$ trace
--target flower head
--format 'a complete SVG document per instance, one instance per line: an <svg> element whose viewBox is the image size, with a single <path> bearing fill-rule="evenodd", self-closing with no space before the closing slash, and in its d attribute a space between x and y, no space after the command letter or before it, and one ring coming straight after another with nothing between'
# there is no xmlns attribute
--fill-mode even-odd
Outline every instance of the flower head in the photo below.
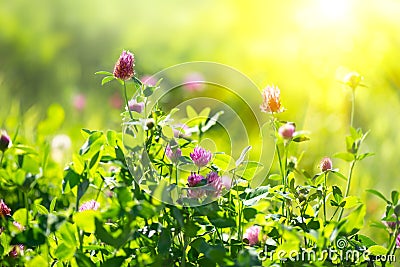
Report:
<svg viewBox="0 0 400 267"><path fill-rule="evenodd" d="M223 186L227 189L225 190L230 190L230 189L232 186L232 179L228 176L225 175L221 177L221 179Z"/></svg>
<svg viewBox="0 0 400 267"><path fill-rule="evenodd" d="M187 191L188 195L190 198L199 199L205 196L206 194L205 190L203 188L199 187L195 187L193 188L192 188Z"/></svg>
<svg viewBox="0 0 400 267"><path fill-rule="evenodd" d="M100 203L98 203L98 202L94 200L89 200L91 201L88 201L82 204L79 209L80 213L81 211L90 210L96 210L100 207Z"/></svg>
<svg viewBox="0 0 400 267"><path fill-rule="evenodd" d="M11 140L6 131L1 131L0 134L1 134L0 139L0 149L3 153L4 152L10 147L12 143Z"/></svg>
<svg viewBox="0 0 400 267"><path fill-rule="evenodd" d="M142 112L144 109L145 103L143 102L137 102L136 99L132 99L128 101L128 106L130 111L133 111L138 113L142 113Z"/></svg>
<svg viewBox="0 0 400 267"><path fill-rule="evenodd" d="M194 91L199 91L203 89L204 87L204 78L202 74L195 72L191 73L190 73L185 77L184 82L184 88L189 91L193 92Z"/></svg>
<svg viewBox="0 0 400 267"><path fill-rule="evenodd" d="M20 231L23 231L25 229L19 222L15 221L13 221L13 225Z"/></svg>
<svg viewBox="0 0 400 267"><path fill-rule="evenodd" d="M207 176L207 184L209 184L212 188L216 197L220 196L222 191L223 186L221 177L219 176L217 172L210 172Z"/></svg>
<svg viewBox="0 0 400 267"><path fill-rule="evenodd" d="M280 98L280 91L278 87L271 86L267 86L263 91L262 94L263 98L263 102L260 106L262 112L271 113L279 113L284 111L284 107L281 105Z"/></svg>
<svg viewBox="0 0 400 267"><path fill-rule="evenodd" d="M400 234L399 234L396 239L396 247L399 248L400 248Z"/></svg>
<svg viewBox="0 0 400 267"><path fill-rule="evenodd" d="M17 245L13 246L13 249L10 251L9 256L13 258L16 258L23 253L24 249L24 245L22 244Z"/></svg>
<svg viewBox="0 0 400 267"><path fill-rule="evenodd" d="M202 176L196 173L192 172L190 176L188 178L188 183L189 187L193 187L196 186L202 182L205 178Z"/></svg>
<svg viewBox="0 0 400 267"><path fill-rule="evenodd" d="M4 202L2 198L0 201L0 217L3 217L7 215L10 215L11 210Z"/></svg>
<svg viewBox="0 0 400 267"><path fill-rule="evenodd" d="M127 80L133 77L134 73L134 65L135 67L134 60L134 55L128 51L124 50L115 65L113 73L114 77L117 78L124 80Z"/></svg>
<svg viewBox="0 0 400 267"><path fill-rule="evenodd" d="M249 245L251 246L255 245L259 242L259 238L261 227L259 226L250 226L246 231L243 236L248 242Z"/></svg>
<svg viewBox="0 0 400 267"><path fill-rule="evenodd" d="M400 226L400 221L382 221L385 225L393 230L395 230L397 226ZM392 214L392 218L396 219L396 215L394 214Z"/></svg>
<svg viewBox="0 0 400 267"><path fill-rule="evenodd" d="M143 76L141 79L142 83L148 86L155 86L157 83L157 81L153 76L147 75Z"/></svg>
<svg viewBox="0 0 400 267"><path fill-rule="evenodd" d="M294 133L295 133L295 125L292 123L287 123L285 124L279 128L278 132L281 137L285 139L290 139L292 138Z"/></svg>
<svg viewBox="0 0 400 267"><path fill-rule="evenodd" d="M192 133L190 128L185 124L181 123L178 123L172 126L173 127L174 137L177 138L185 138L190 137Z"/></svg>
<svg viewBox="0 0 400 267"><path fill-rule="evenodd" d="M172 147L168 144L166 148L165 154L173 163L177 163L182 154L182 152L180 148L178 147L170 148Z"/></svg>
<svg viewBox="0 0 400 267"><path fill-rule="evenodd" d="M73 106L78 112L82 112L85 109L86 105L86 98L84 94L80 93L73 96Z"/></svg>
<svg viewBox="0 0 400 267"><path fill-rule="evenodd" d="M321 171L325 172L329 170L332 170L332 161L329 157L325 157L321 160L320 165L320 167Z"/></svg>
<svg viewBox="0 0 400 267"><path fill-rule="evenodd" d="M359 86L363 78L359 73L355 72L350 72L344 77L343 82L347 85L354 90L355 89Z"/></svg>
<svg viewBox="0 0 400 267"><path fill-rule="evenodd" d="M190 152L190 157L196 166L200 168L201 167L203 167L208 164L212 157L212 153L209 151L201 147L197 146L193 149L195 150L191 153Z"/></svg>

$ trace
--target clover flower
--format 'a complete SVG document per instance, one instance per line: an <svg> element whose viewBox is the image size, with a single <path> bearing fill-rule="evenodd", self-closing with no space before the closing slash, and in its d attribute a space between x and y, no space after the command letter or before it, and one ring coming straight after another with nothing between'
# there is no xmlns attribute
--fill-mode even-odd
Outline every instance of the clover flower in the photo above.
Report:
<svg viewBox="0 0 400 267"><path fill-rule="evenodd" d="M399 234L396 239L396 248L400 248L400 234Z"/></svg>
<svg viewBox="0 0 400 267"><path fill-rule="evenodd" d="M85 109L86 105L86 96L84 94L80 93L73 96L73 106L78 112L82 112Z"/></svg>
<svg viewBox="0 0 400 267"><path fill-rule="evenodd" d="M382 221L385 225L393 230L395 230L397 226L400 226L400 221ZM397 218L395 214L392 214L392 218L396 218L395 219Z"/></svg>
<svg viewBox="0 0 400 267"><path fill-rule="evenodd" d="M219 176L217 172L210 172L207 176L206 181L207 179L207 184L209 184L212 188L216 197L221 195L222 189L223 186L221 177Z"/></svg>
<svg viewBox="0 0 400 267"><path fill-rule="evenodd" d="M10 215L11 210L4 202L2 198L0 201L0 217L3 217L7 215Z"/></svg>
<svg viewBox="0 0 400 267"><path fill-rule="evenodd" d="M136 99L132 99L128 101L128 107L130 111L133 111L138 113L142 113L142 112L144 109L145 103L143 102L137 102Z"/></svg>
<svg viewBox="0 0 400 267"><path fill-rule="evenodd" d="M221 177L221 180L224 187L228 190L230 190L230 189L232 186L232 178L231 178L228 176L225 175Z"/></svg>
<svg viewBox="0 0 400 267"><path fill-rule="evenodd" d="M165 154L173 163L177 163L182 154L182 152L180 148L179 147L173 148L168 144L166 148Z"/></svg>
<svg viewBox="0 0 400 267"><path fill-rule="evenodd" d="M280 91L278 87L272 86L268 86L263 90L262 94L263 98L263 102L260 106L261 111L267 113L279 113L284 111L284 107L281 105L280 98Z"/></svg>
<svg viewBox="0 0 400 267"><path fill-rule="evenodd" d="M255 245L259 242L259 238L261 227L259 226L250 226L246 231L243 236L244 239L247 240L249 245L251 246Z"/></svg>
<svg viewBox="0 0 400 267"><path fill-rule="evenodd" d="M135 67L134 60L134 55L128 51L124 50L115 65L113 73L114 77L123 80L127 80L133 77L134 75L134 65Z"/></svg>
<svg viewBox="0 0 400 267"><path fill-rule="evenodd" d="M141 79L142 83L148 86L155 86L157 83L157 81L153 76L147 75L143 76Z"/></svg>
<svg viewBox="0 0 400 267"><path fill-rule="evenodd" d="M189 187L193 187L196 186L205 179L204 177L194 172L192 172L190 176L188 178L188 183Z"/></svg>
<svg viewBox="0 0 400 267"><path fill-rule="evenodd" d="M22 244L17 245L13 246L13 249L10 251L9 256L13 258L16 258L23 253L24 249L24 245Z"/></svg>
<svg viewBox="0 0 400 267"><path fill-rule="evenodd" d="M196 166L200 168L201 167L203 167L208 164L211 159L212 155L213 154L209 151L201 147L197 146L193 149L195 150L190 154L190 157Z"/></svg>
<svg viewBox="0 0 400 267"><path fill-rule="evenodd" d="M3 153L4 152L10 147L12 143L11 140L6 131L1 131L0 134L1 132L0 141L0 149Z"/></svg>
<svg viewBox="0 0 400 267"><path fill-rule="evenodd" d="M79 209L80 212L87 210L95 210L99 209L100 205L100 203L98 203L98 202L94 200L89 200L91 201L88 201L82 204Z"/></svg>
<svg viewBox="0 0 400 267"><path fill-rule="evenodd" d="M290 139L292 138L294 133L295 133L295 125L292 123L286 123L278 129L278 132L281 137L285 139Z"/></svg>
<svg viewBox="0 0 400 267"><path fill-rule="evenodd" d="M197 91L201 91L204 87L204 78L202 74L197 72L192 72L194 73L189 73L184 79L184 88L188 91L192 92Z"/></svg>
<svg viewBox="0 0 400 267"><path fill-rule="evenodd" d="M329 170L332 170L332 161L329 157L325 157L321 160L320 164L320 168L322 172L325 172Z"/></svg>
<svg viewBox="0 0 400 267"><path fill-rule="evenodd" d="M13 221L13 225L20 231L23 231L25 229L24 226L23 226L18 222L17 221Z"/></svg>
<svg viewBox="0 0 400 267"><path fill-rule="evenodd" d="M187 191L188 195L190 198L199 199L205 196L206 195L206 191L203 188L199 187L195 187L193 188L192 188Z"/></svg>

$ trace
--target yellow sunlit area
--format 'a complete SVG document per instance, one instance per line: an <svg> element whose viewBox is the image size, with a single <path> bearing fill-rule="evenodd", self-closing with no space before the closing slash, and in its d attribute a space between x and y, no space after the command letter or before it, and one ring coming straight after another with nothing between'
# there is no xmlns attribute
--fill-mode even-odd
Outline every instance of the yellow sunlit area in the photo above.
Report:
<svg viewBox="0 0 400 267"><path fill-rule="evenodd" d="M28 231L43 223L41 215L53 214L49 207L63 209L68 228L77 226L73 254L63 254L53 240L46 245L54 248L53 259L60 266L81 266L78 255L83 255L99 266L111 258L111 249L104 255L88 252L91 246L104 246L94 240L101 240L115 248L113 255L126 256L143 242L117 243L117 235L127 230L120 225L127 220L109 220L96 213L90 213L92 224L86 235L78 232L86 231L79 221L78 204L96 195L103 211L117 202L127 206L119 211L106 211L110 218L143 204L145 198L128 199L125 189L113 190L128 179L120 164L111 171L88 170L104 163L109 149L85 156L85 145L92 145L93 130L103 131L106 142L118 138L105 132L115 131L119 139L130 132L123 127L121 114L127 107L122 79L102 85L103 74L96 75L96 71L106 71L115 76L114 67L123 50L134 54L134 75L143 82L149 77L161 79L160 87L181 85L189 80L205 79L203 87L189 86L172 90L157 103L145 94L134 98L166 109L179 108L175 116L188 119L188 124L207 123L200 119L189 122L195 115L211 117L223 106L222 122L203 135L199 134L199 144L213 152L214 164L226 160L214 152L222 150L237 160L248 143L253 147L246 157L257 162L262 155L269 159L263 162L265 172L260 183L231 184L235 191L229 201L259 187L282 185L283 190L289 190L291 178L299 186L320 180L324 207L329 205L328 217L339 222L343 218L351 218L352 208L366 214L359 232L387 249L384 253L398 253L388 240L388 235L398 232L400 245L400 230L386 231L384 226L376 227L383 217L392 216L396 211L386 214L388 202L378 196L377 191L398 206L394 191L400 189L399 159L400 139L398 122L400 117L400 0L318 0L288 1L257 0L247 1L167 1L107 0L63 1L0 1L0 129L8 132L13 144L3 150L0 165L0 200L10 203L12 222L22 217L27 223L21 225ZM240 225L211 231L213 238L208 239L209 229L194 219L200 225L193 236L179 237L160 229L154 251L171 261L162 265L152 262L152 248L145 252L141 262L126 258L123 266L179 266L173 255L180 247L173 242L182 241L184 263L193 261L193 266L242 266L236 260L231 239L243 237L239 219L232 219ZM158 153L156 145L178 145L186 158L183 165L192 159L199 168L183 167L178 181L178 162L150 157L171 182L175 174L171 170L176 167L176 184L193 186L187 177L194 174L207 176L199 170L205 166L223 176L221 170L207 165L199 166L190 153L198 141L185 145L173 132L174 127L160 121L163 117L158 113L149 127L149 118L141 117L143 107L132 116L129 105L126 117L140 124L148 132L159 124L162 138L158 140L152 133L148 143L154 142L148 153ZM273 240L271 223L262 224L273 217L269 212L290 217L289 207L300 197L293 191L290 202L282 192L283 205L273 209L280 198L258 202L247 207L246 217L251 209L260 211L245 223L247 229L252 223L263 227L264 235ZM14 227L7 238L2 238L0 230L0 265L7 261L18 242L25 245L24 263L33 258L36 243L17 238L19 231ZM201 256L211 260L203 250L194 251L202 235L204 242L216 246L216 237L232 257L215 265L201 265ZM283 112L262 112L263 90L268 87L279 88ZM288 122L293 122L297 132L305 134L309 140L296 143L294 136L286 137L280 130ZM356 143L349 151L351 125L367 134L362 139L359 151ZM320 163L325 156L332 160L327 177L311 178L322 171ZM350 196L346 206L330 206L333 201L338 201L335 186L340 188L344 197ZM33 177L35 167L46 182L36 181L24 192L29 177ZM81 178L73 182L68 175L68 168L82 168ZM128 98L137 96L135 81L127 84ZM161 253L161 238L169 235L170 249ZM313 215L325 223L325 231L331 231L321 209ZM360 80L353 89L347 78L356 73ZM353 240L355 234L344 226L337 231L346 231L346 239ZM356 154L371 153L359 160L342 160ZM237 228L237 237L229 235L229 241L224 239L229 229ZM9 229L4 218L0 211L0 229ZM104 235L97 239L103 229L116 243L108 242ZM153 217L153 213L137 224L151 228L146 220ZM31 154L37 162L22 160L23 155ZM138 215L131 212L128 222L133 225ZM134 163L129 170L134 177L139 168ZM167 204L154 213L168 212L170 208ZM37 262L48 262L48 257L37 256ZM345 193L349 175L352 176L349 191ZM15 210L23 210L27 215L13 215ZM113 193L118 196L118 201L106 198ZM55 240L67 234L54 232ZM240 195L238 185L248 188ZM48 218L47 234L53 229ZM49 182L49 190L38 189ZM169 220L158 220L164 228ZM244 245L253 246L250 236ZM282 244L272 245L264 240L266 244L279 249ZM194 69L187 76L185 66ZM293 227L303 229L302 221ZM7 192L19 192L17 196L10 196ZM230 117L232 111L240 123ZM231 217L221 211L218 216ZM66 265L73 256L78 259ZM311 204L301 212L314 208ZM33 207L30 215L26 205ZM153 192L165 192L158 187ZM112 155L118 158L117 148ZM194 106L194 113L186 105ZM147 188L155 186L151 180ZM115 174L115 180L106 180ZM40 205L48 210L42 213ZM105 224L100 226L100 216Z"/></svg>

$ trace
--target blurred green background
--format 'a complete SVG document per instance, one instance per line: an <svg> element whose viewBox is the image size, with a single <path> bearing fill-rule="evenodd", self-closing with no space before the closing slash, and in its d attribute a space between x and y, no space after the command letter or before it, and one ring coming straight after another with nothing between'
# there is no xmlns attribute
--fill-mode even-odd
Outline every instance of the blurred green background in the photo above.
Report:
<svg viewBox="0 0 400 267"><path fill-rule="evenodd" d="M245 1L160 1L107 1L103 0L69 1L10 1L0 0L0 126L15 135L17 127L27 142L46 142L58 134L69 134L74 149L83 143L79 128L120 130L121 92L116 82L100 86L101 77L93 75L98 70L112 70L115 62L124 48L136 53L136 71L140 77L183 62L201 60L218 62L232 66L249 77L261 89L268 84L278 85L281 90L282 101L287 110L280 118L296 122L297 128L311 131L312 141L298 147L298 152L306 151L300 166L312 172L317 172L317 164L321 158L345 150L344 136L348 133L350 106L350 93L339 81L349 71L356 71L363 75L366 88L360 88L356 93L355 126L371 130L364 149L377 154L357 166L351 192L368 201L369 219L378 219L383 212L383 204L364 192L368 188L376 188L388 196L393 188L400 189L398 169L400 162L398 156L400 141L397 122L400 116L400 2L396 0L363 0ZM59 125L45 129L37 123L46 118L59 121ZM348 165L335 158L334 163L343 173L347 172ZM52 104L52 110L45 114Z"/></svg>

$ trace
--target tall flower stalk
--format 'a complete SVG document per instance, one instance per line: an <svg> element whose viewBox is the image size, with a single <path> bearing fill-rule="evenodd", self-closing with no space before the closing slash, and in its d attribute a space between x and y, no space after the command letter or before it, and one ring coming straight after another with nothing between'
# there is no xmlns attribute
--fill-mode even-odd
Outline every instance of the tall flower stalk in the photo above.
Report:
<svg viewBox="0 0 400 267"><path fill-rule="evenodd" d="M127 88L126 81L133 79L132 80L136 83L140 85L140 87L144 86L142 82L138 79L134 77L135 73L134 69L135 63L134 55L128 51L124 50L115 64L114 68L113 73L106 71L100 71L95 74L103 74L108 75L102 79L102 85L111 81L115 79L119 81L123 87L123 92L125 103L126 108L129 114L130 119L132 120L134 119L132 111L130 107L128 98L127 93Z"/></svg>
<svg viewBox="0 0 400 267"><path fill-rule="evenodd" d="M362 142L368 133L364 134L362 133L361 129L356 130L354 127L355 102L356 87L361 86L362 76L356 72L351 72L345 76L344 81L345 85L347 85L351 90L351 103L350 126L350 131L351 135L346 140L348 153L352 154L352 159L350 162L350 164L348 176L344 198L348 197L350 190L351 182L353 174L354 169L356 162L370 155L368 152L365 157L360 158L358 154L359 148ZM344 210L343 206L340 211L338 216L338 220L341 220Z"/></svg>

